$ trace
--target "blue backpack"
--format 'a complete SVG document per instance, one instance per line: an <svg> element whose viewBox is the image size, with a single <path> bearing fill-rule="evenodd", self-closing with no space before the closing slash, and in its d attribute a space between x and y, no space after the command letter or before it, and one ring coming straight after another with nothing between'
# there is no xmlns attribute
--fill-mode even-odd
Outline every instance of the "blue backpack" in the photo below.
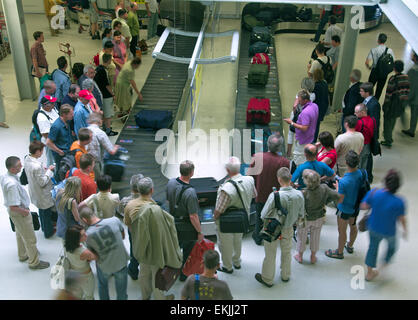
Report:
<svg viewBox="0 0 418 320"><path fill-rule="evenodd" d="M52 199L53 197L54 202L56 202L57 194L58 196L59 191L63 190L65 187L65 186L67 179L64 179L54 186L51 191ZM78 168L74 167L69 171L69 177L71 177L76 169Z"/></svg>

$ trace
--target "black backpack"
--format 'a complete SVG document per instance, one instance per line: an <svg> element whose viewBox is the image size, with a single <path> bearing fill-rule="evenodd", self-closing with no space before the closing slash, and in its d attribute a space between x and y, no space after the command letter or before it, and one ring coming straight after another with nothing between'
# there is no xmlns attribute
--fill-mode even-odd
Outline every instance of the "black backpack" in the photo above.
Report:
<svg viewBox="0 0 418 320"><path fill-rule="evenodd" d="M89 9L90 7L90 1L88 0L81 0L81 7L84 9Z"/></svg>
<svg viewBox="0 0 418 320"><path fill-rule="evenodd" d="M287 217L288 213L286 209L281 206L280 198L280 194L278 191L274 193L275 208L282 213L279 215L279 219L271 218L266 218L264 221L263 227L260 232L259 236L262 240L266 240L267 242L271 242L276 240L280 237L282 229Z"/></svg>
<svg viewBox="0 0 418 320"><path fill-rule="evenodd" d="M324 78L327 83L330 84L333 82L335 75L334 71L330 62L330 57L327 57L328 59L327 63L325 63L320 59L316 59L316 61L317 61L321 64L324 75Z"/></svg>
<svg viewBox="0 0 418 320"><path fill-rule="evenodd" d="M392 55L388 53L388 48L386 48L386 49L382 56L380 56L376 65L376 67L378 74L379 78L385 78L393 71L394 65L394 60Z"/></svg>
<svg viewBox="0 0 418 320"><path fill-rule="evenodd" d="M75 156L78 151L82 151L79 149L75 149L71 151L68 151L65 155L61 160L59 166L58 177L60 181L64 180L66 175L68 171L75 167L76 167L76 163Z"/></svg>

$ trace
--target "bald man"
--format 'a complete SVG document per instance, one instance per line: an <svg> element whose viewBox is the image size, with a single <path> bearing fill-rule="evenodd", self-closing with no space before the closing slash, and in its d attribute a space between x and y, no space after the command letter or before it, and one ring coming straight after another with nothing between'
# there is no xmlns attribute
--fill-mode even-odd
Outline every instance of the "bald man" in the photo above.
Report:
<svg viewBox="0 0 418 320"><path fill-rule="evenodd" d="M291 179L292 183L300 189L301 189L306 187L303 181L302 176L304 169L310 169L315 171L321 176L321 180L328 179L325 177L331 177L331 178L335 176L335 172L326 164L322 162L316 161L317 151L317 147L312 144L307 144L304 149L304 153L307 160L306 162L298 166Z"/></svg>

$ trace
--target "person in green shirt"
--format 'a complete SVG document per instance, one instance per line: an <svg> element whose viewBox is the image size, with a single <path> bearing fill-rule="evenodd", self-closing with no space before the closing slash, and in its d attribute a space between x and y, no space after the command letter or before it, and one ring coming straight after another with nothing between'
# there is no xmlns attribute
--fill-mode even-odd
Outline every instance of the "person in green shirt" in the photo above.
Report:
<svg viewBox="0 0 418 320"><path fill-rule="evenodd" d="M136 48L137 46L140 29L137 13L138 7L139 6L135 3L131 3L129 9L127 23L130 29L131 35L132 36L130 44L130 50L132 53L135 58L136 52Z"/></svg>

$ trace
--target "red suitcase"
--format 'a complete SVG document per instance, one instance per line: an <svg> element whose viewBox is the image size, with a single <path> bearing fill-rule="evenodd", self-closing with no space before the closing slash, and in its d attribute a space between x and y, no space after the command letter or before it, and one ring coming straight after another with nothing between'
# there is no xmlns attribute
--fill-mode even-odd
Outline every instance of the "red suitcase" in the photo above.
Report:
<svg viewBox="0 0 418 320"><path fill-rule="evenodd" d="M264 64L268 65L268 69L270 72L270 61L268 55L265 53L256 53L251 60L251 64Z"/></svg>
<svg viewBox="0 0 418 320"><path fill-rule="evenodd" d="M262 124L269 125L271 118L270 103L270 99L260 98L251 98L249 102L247 107L246 122L250 124Z"/></svg>

